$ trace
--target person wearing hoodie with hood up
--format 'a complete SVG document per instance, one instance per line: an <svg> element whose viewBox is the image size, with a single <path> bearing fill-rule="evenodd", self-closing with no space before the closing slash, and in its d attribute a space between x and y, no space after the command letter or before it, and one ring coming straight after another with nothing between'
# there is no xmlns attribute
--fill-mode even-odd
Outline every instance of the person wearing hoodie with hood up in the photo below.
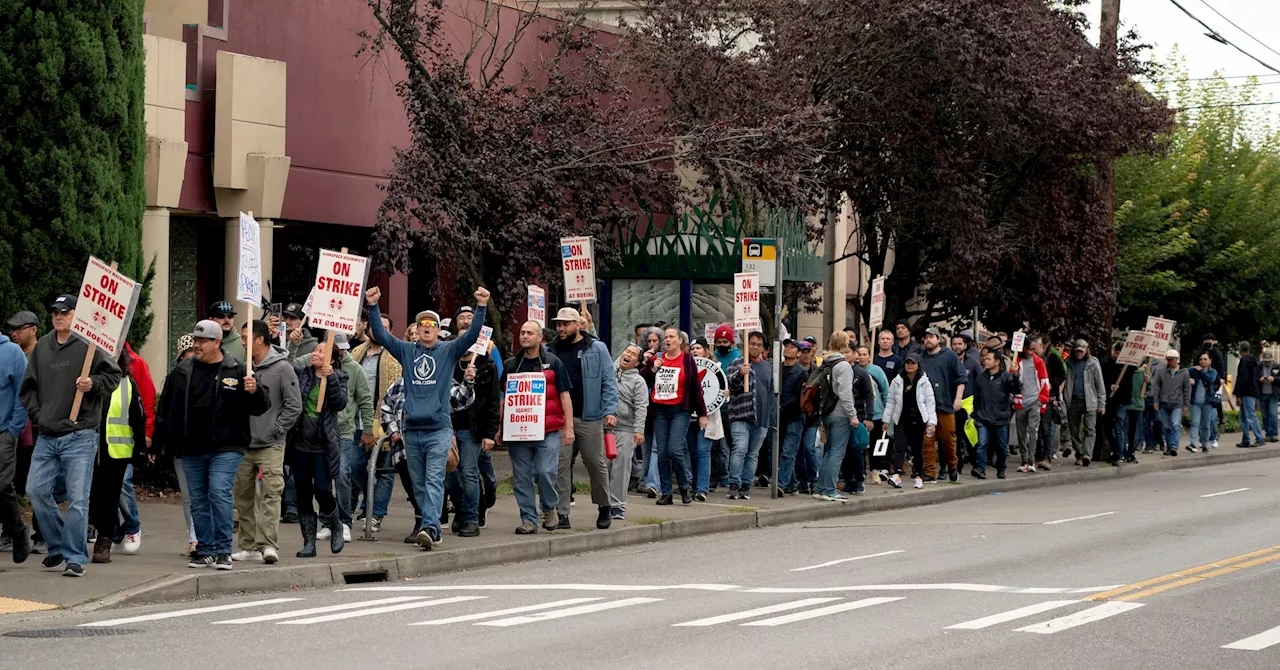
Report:
<svg viewBox="0 0 1280 670"><path fill-rule="evenodd" d="M255 321L245 329L253 357L253 370L261 388L270 400L270 409L262 415L249 418L250 442L236 472L233 496L239 522L237 546L240 550L231 555L234 561L262 561L271 565L279 559L278 535L280 520L281 497L284 490L284 462L286 438L303 410L297 375L280 350L270 344L270 330L265 321ZM262 487L256 485L259 470L262 474Z"/></svg>
<svg viewBox="0 0 1280 670"><path fill-rule="evenodd" d="M629 344L614 364L618 390L618 422L614 431L617 455L609 464L609 491L611 506L611 519L616 520L625 520L628 488L634 451L644 443L649 401L649 386L640 373L639 368L642 351L638 345Z"/></svg>

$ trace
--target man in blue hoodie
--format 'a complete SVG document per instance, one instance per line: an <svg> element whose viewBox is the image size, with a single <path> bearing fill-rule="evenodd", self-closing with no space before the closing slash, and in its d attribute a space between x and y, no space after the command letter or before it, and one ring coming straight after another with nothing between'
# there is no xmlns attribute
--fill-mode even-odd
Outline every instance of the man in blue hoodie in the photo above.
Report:
<svg viewBox="0 0 1280 670"><path fill-rule="evenodd" d="M472 323L466 332L447 342L440 342L440 317L435 311L425 310L417 315L418 342L411 343L394 338L383 326L378 304L381 296L380 289L375 286L366 291L366 301L369 306L369 323L374 340L388 351L402 365L405 390L402 435L415 500L423 513L416 540L423 549L429 550L441 540L439 511L442 506L446 463L453 436L451 409L449 398L453 371L458 361L477 340L484 322L490 291L480 286L474 293L477 305Z"/></svg>
<svg viewBox="0 0 1280 670"><path fill-rule="evenodd" d="M21 347L0 333L0 522L3 526L4 534L11 538L14 563L23 563L30 553L31 543L19 509L14 482L17 463L17 438L25 430L28 417L27 411L19 399L19 391L26 372L27 359Z"/></svg>

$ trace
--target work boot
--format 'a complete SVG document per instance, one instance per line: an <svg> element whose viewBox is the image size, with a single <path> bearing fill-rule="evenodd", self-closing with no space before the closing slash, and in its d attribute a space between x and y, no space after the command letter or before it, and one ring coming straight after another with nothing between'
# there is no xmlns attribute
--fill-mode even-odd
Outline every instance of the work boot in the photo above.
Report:
<svg viewBox="0 0 1280 670"><path fill-rule="evenodd" d="M298 523L302 532L303 542L303 547L297 552L296 556L302 558L310 558L316 556L317 515L313 514L298 514ZM338 536L341 537L339 532Z"/></svg>
<svg viewBox="0 0 1280 670"><path fill-rule="evenodd" d="M95 542L92 557L92 563L111 563L110 557L112 546L111 538L100 534Z"/></svg>
<svg viewBox="0 0 1280 670"><path fill-rule="evenodd" d="M413 528L409 535L405 537L403 542L406 544L415 544L418 531L422 524L422 516L415 516L415 520Z"/></svg>
<svg viewBox="0 0 1280 670"><path fill-rule="evenodd" d="M341 552L345 544L345 537L342 531L343 525L340 519L339 509L336 504L334 509L327 517L330 527L333 531L330 537L330 544L331 552L336 554Z"/></svg>
<svg viewBox="0 0 1280 670"><path fill-rule="evenodd" d="M598 506L598 518L596 523L597 529L608 529L611 525L611 507L607 506Z"/></svg>
<svg viewBox="0 0 1280 670"><path fill-rule="evenodd" d="M28 530L25 525L21 525L15 532L12 538L12 551L14 563L19 564L25 562L32 552L32 542L28 534Z"/></svg>

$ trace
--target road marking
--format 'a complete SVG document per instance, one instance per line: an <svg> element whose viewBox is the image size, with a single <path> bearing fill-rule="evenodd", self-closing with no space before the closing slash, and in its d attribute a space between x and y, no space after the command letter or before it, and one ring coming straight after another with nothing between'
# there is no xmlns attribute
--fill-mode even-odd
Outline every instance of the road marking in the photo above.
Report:
<svg viewBox="0 0 1280 670"><path fill-rule="evenodd" d="M805 611L768 619L739 624L743 626L778 626L852 610L864 608L904 599L900 597L876 597Z"/></svg>
<svg viewBox="0 0 1280 670"><path fill-rule="evenodd" d="M1088 600L1133 600L1152 595L1197 582L1209 578L1280 559L1280 545L1277 545L1175 572L1165 575L1114 588L1091 596Z"/></svg>
<svg viewBox="0 0 1280 670"><path fill-rule="evenodd" d="M624 607L661 601L661 598L652 598L639 597L578 606L564 609L538 613L493 621L480 622L474 625L486 626L505 627L574 616Z"/></svg>
<svg viewBox="0 0 1280 670"><path fill-rule="evenodd" d="M274 598L263 600L187 609L116 619L80 624L81 627L105 627L188 616L200 614L225 611L297 601L302 598Z"/></svg>
<svg viewBox="0 0 1280 670"><path fill-rule="evenodd" d="M810 598L801 600L767 606L739 612L682 623L674 624L675 627L697 627L710 626L800 608L839 600L842 598Z"/></svg>
<svg viewBox="0 0 1280 670"><path fill-rule="evenodd" d="M1117 602L1109 602L1078 612L1038 624L1016 629L1017 632L1024 632L1042 634L1052 634L1097 621L1145 606L1141 603Z"/></svg>
<svg viewBox="0 0 1280 670"><path fill-rule="evenodd" d="M1208 498L1226 495L1251 490L1250 488L1246 487L1247 488L1242 488L1225 491L1221 492L1202 495L1199 497L1204 498Z"/></svg>
<svg viewBox="0 0 1280 670"><path fill-rule="evenodd" d="M1016 591L1016 588L996 585L959 583L947 583L943 584L908 584L886 585L866 585L806 588L807 587L763 587L747 589L746 592L755 593L803 594L808 593L833 593L855 591L873 591L896 590L912 591L933 590L979 592L1007 592Z"/></svg>
<svg viewBox="0 0 1280 670"><path fill-rule="evenodd" d="M999 624L1030 616L1081 602L1080 600L1054 600L1040 603L949 626L946 629L978 630Z"/></svg>
<svg viewBox="0 0 1280 670"><path fill-rule="evenodd" d="M315 624L399 611L444 605L486 598L486 596L458 596L439 600L426 600L338 613L314 617L284 621L280 621L275 625L304 625Z"/></svg>
<svg viewBox="0 0 1280 670"><path fill-rule="evenodd" d="M1223 646L1220 648L1242 650L1257 651L1265 649L1274 645L1280 642L1280 626L1279 626L1253 636L1239 640Z"/></svg>
<svg viewBox="0 0 1280 670"><path fill-rule="evenodd" d="M1115 514L1114 510L1109 512L1083 516L1044 522L1043 525L1056 525L1075 521L1093 519L1107 516Z"/></svg>
<svg viewBox="0 0 1280 670"><path fill-rule="evenodd" d="M792 569L790 571L794 572L811 570L849 562L901 553L906 550L892 550L879 553L835 560L815 565Z"/></svg>
<svg viewBox="0 0 1280 670"><path fill-rule="evenodd" d="M737 585L715 584L642 585L592 584L484 584L480 585L417 585L340 588L339 591L390 592L437 591L456 591L460 590L483 591L532 591L555 590L586 591L635 591L688 590L722 592L743 588Z"/></svg>
<svg viewBox="0 0 1280 670"><path fill-rule="evenodd" d="M573 605L601 600L601 598L574 598L539 604L505 609L466 615L448 618L414 623L409 625L440 625L465 622L547 609L551 609L557 607Z"/></svg>
<svg viewBox="0 0 1280 670"><path fill-rule="evenodd" d="M395 597L305 609L237 619L213 622L217 624L247 624L286 619L297 618L317 614L349 610L401 602L424 600L425 596L400 596Z"/></svg>

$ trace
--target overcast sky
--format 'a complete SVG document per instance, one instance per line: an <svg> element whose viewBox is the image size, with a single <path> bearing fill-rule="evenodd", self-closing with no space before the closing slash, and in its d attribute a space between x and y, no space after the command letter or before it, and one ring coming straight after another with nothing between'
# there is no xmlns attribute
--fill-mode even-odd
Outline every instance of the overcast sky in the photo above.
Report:
<svg viewBox="0 0 1280 670"><path fill-rule="evenodd" d="M1154 46L1153 55L1163 61L1175 45L1185 60L1191 77L1209 77L1216 71L1227 76L1260 75L1261 94L1280 101L1280 76L1230 46L1219 43L1204 35L1205 29L1168 0L1121 0L1121 29L1134 28L1145 42ZM1177 0L1180 4L1222 36L1273 67L1280 68L1280 27L1280 0ZM1087 12L1092 25L1091 38L1096 44L1100 10L1099 0L1091 0ZM1280 117L1280 104L1260 108L1272 112L1273 118ZM1227 18L1260 40L1261 44L1230 24ZM1212 11L1221 12L1225 19Z"/></svg>

